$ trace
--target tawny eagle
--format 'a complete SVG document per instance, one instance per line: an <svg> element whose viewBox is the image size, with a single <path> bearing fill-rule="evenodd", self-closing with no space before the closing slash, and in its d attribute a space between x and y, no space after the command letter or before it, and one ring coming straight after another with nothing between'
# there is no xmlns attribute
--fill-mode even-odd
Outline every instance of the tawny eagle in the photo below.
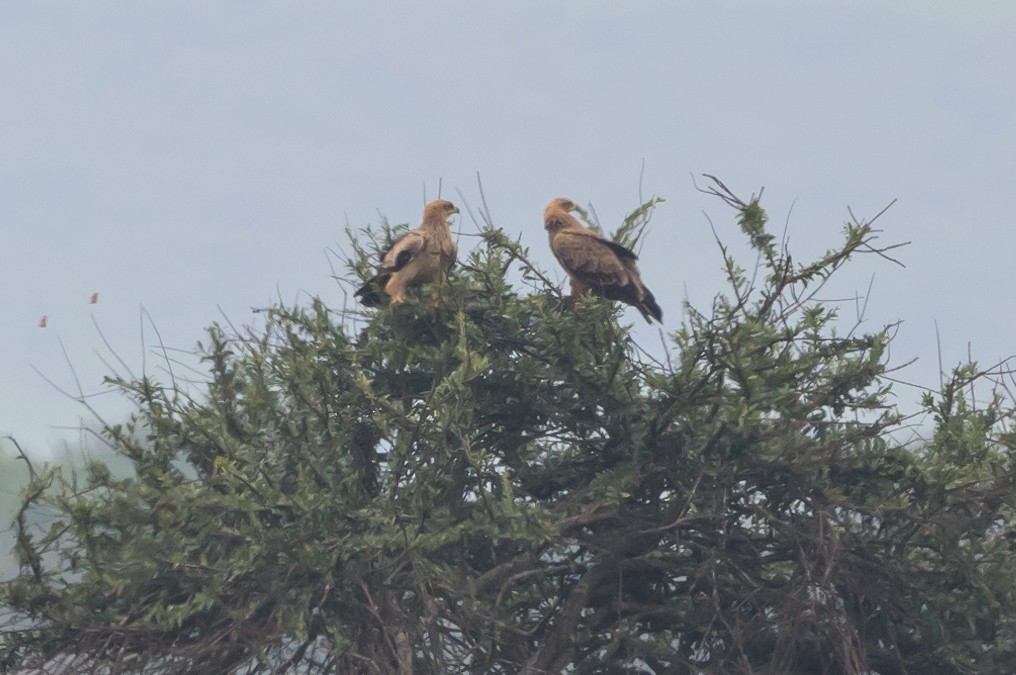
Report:
<svg viewBox="0 0 1016 675"><path fill-rule="evenodd" d="M608 299L621 301L637 308L649 323L655 320L662 323L662 311L651 292L642 282L636 262L637 255L628 248L583 225L571 212L577 209L576 204L567 198L556 198L547 204L544 210L544 224L549 236L551 250L570 277L573 295L590 292Z"/></svg>
<svg viewBox="0 0 1016 675"><path fill-rule="evenodd" d="M416 229L407 232L398 237L383 255L377 274L358 289L354 294L367 307L379 306L383 301L382 291L390 297L393 303L404 302L406 289L444 279L456 258L457 247L451 235L448 217L460 211L452 202L439 199L428 203L424 208L422 224Z"/></svg>

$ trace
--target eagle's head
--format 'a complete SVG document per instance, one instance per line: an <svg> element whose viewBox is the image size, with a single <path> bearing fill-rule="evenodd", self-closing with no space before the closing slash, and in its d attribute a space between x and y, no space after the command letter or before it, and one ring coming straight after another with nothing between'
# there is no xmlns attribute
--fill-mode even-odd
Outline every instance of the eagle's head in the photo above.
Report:
<svg viewBox="0 0 1016 675"><path fill-rule="evenodd" d="M552 200L547 204L544 210L544 223L547 230L552 232L563 228L569 225L575 219L568 214L578 208L574 202L566 198L560 197Z"/></svg>
<svg viewBox="0 0 1016 675"><path fill-rule="evenodd" d="M566 212L570 212L575 210L579 207L571 200L563 197L559 197L550 201L545 208L545 211L556 210L562 210Z"/></svg>
<svg viewBox="0 0 1016 675"><path fill-rule="evenodd" d="M451 215L459 213L459 209L451 202L446 200L439 199L430 202L425 206L423 217L424 222L446 222Z"/></svg>

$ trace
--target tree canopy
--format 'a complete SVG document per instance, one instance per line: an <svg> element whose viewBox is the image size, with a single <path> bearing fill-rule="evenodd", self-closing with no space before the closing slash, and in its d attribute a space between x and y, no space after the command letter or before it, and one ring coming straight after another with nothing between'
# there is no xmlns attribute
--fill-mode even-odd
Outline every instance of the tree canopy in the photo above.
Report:
<svg viewBox="0 0 1016 675"><path fill-rule="evenodd" d="M130 422L105 427L102 437L134 466L126 478L97 462L75 477L50 467L34 473L15 521L21 573L1 590L8 614L0 655L7 672L63 667L66 672L143 673L815 673L840 674L995 673L1014 670L1014 448L1012 399L999 387L979 401L970 394L971 382L990 377L970 364L920 402L934 422L926 442L906 441L887 377L892 325L871 332L847 325L816 294L830 276L858 255L886 254L871 222L847 222L840 242L815 261L799 263L770 231L759 199L740 200L715 181L712 192L731 207L756 259L741 265L721 246L729 287L707 309L686 308L686 321L656 358L633 341L614 304L594 297L566 298L521 245L487 221L478 243L443 285L366 315L336 311L321 302L267 308L258 327L212 327L202 348L208 381L198 389L148 376L110 381L138 405ZM393 231L353 233L351 266L361 280ZM638 207L616 233L621 242L634 244L656 202Z"/></svg>

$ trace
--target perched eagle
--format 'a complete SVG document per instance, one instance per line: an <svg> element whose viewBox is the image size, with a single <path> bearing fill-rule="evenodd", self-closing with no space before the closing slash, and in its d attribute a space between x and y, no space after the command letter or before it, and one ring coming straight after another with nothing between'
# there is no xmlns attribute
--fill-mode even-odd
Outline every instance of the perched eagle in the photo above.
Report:
<svg viewBox="0 0 1016 675"><path fill-rule="evenodd" d="M573 202L565 198L556 198L547 204L544 210L544 221L552 251L571 279L572 294L577 295L588 291L611 300L618 300L636 307L650 324L653 319L662 323L662 311L651 292L642 282L636 263L637 255L626 247L581 224L570 212L578 208Z"/></svg>
<svg viewBox="0 0 1016 675"><path fill-rule="evenodd" d="M424 207L422 224L416 229L409 231L397 238L383 256L377 274L354 293L366 307L375 307L382 303L381 289L396 303L404 301L407 288L443 279L456 259L457 247L452 238L448 218L459 211L455 205L445 200L434 200Z"/></svg>

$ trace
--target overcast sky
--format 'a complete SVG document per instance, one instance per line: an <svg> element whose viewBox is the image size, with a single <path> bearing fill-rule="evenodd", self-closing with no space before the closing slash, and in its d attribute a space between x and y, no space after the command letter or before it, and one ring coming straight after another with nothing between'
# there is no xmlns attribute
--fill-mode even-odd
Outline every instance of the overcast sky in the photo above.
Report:
<svg viewBox="0 0 1016 675"><path fill-rule="evenodd" d="M745 199L765 186L764 204L779 231L786 223L795 260L803 261L838 243L848 206L862 219L899 200L879 222L884 243L913 241L897 253L906 270L876 259L859 260L828 292L831 298L870 293L867 327L903 320L892 361L920 360L901 375L924 387L938 385L937 323L946 367L972 355L985 363L1016 353L1014 190L1016 177L1016 3L1002 2L325 2L244 2L7 2L0 5L0 435L11 434L38 453L78 440L70 430L85 414L35 373L33 365L62 387L75 387L60 342L87 392L99 392L110 360L92 319L131 369L154 368L152 327L140 328L144 306L168 346L191 350L212 321L250 322L251 307L319 295L335 306L344 302L323 250L341 245L343 224L418 222L425 195L478 202L477 172L497 223L532 247L536 258L554 271L540 217L547 200L560 195L593 206L608 230L638 204L640 171L643 194L663 197L642 252L642 274L662 304L666 331L680 327L684 298L703 308L723 289L719 257L706 214L735 251L744 251L731 210L694 190L691 175L716 174ZM658 333L629 310L639 342L658 346ZM114 419L127 408L107 396L93 402ZM899 385L899 401L912 406L920 390Z"/></svg>

